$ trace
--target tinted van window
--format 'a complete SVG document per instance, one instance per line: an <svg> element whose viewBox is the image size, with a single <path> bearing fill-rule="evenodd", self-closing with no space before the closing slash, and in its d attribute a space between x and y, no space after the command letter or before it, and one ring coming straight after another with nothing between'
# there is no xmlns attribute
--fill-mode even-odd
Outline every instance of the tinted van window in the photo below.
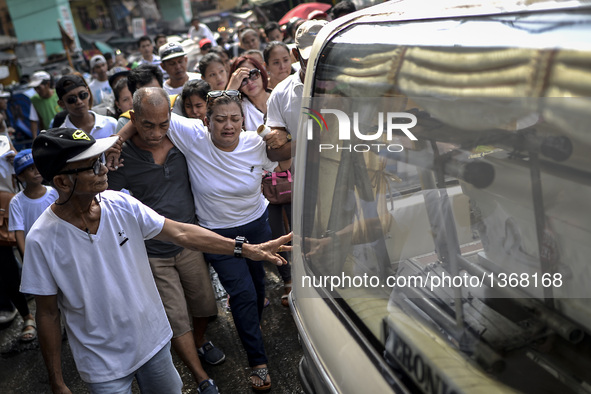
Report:
<svg viewBox="0 0 591 394"><path fill-rule="evenodd" d="M322 295L341 304L362 337L417 389L428 393L461 392L475 389L531 392L577 392L589 388L589 333L591 329L590 279L591 231L591 135L588 130L591 89L591 14L581 12L357 25L339 33L324 48L316 65L313 92L298 138L306 140L306 154L302 243L306 272L302 284L318 288ZM375 37L375 44L367 45L367 37Z"/></svg>

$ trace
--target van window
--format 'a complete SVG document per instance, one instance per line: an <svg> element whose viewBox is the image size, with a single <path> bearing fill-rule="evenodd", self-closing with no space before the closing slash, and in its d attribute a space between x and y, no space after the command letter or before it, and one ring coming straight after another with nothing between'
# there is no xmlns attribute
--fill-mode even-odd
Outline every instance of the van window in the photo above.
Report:
<svg viewBox="0 0 591 394"><path fill-rule="evenodd" d="M590 386L589 333L591 329L591 303L587 302L591 271L588 260L591 250L591 192L589 115L591 88L590 14L578 12L492 18L357 25L339 33L323 48L316 69L310 106L304 112L299 138L307 138L305 173L302 240L306 273L301 284L318 288L323 297L342 306L361 343L374 348L396 372L404 374L416 389L429 393L458 392L474 390L538 392L574 392ZM376 44L362 44L369 37L375 37Z"/></svg>

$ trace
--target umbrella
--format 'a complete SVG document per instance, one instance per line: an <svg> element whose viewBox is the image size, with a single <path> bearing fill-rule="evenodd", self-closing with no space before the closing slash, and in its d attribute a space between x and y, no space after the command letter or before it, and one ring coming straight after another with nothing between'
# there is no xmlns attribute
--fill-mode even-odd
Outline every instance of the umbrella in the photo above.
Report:
<svg viewBox="0 0 591 394"><path fill-rule="evenodd" d="M289 11L279 20L279 25L287 24L291 18L296 17L304 19L307 19L308 14L313 11L318 10L325 12L329 10L332 6L330 4L314 2L304 3L300 4Z"/></svg>

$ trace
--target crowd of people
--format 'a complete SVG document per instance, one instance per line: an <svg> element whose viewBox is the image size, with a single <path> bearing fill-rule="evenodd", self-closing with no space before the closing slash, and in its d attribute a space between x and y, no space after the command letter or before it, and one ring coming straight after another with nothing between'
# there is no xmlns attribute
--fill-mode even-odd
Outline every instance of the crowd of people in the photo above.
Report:
<svg viewBox="0 0 591 394"><path fill-rule="evenodd" d="M22 275L11 243L0 243L1 261L0 324L12 321L17 313L23 318L21 341L39 340L53 393L69 393L62 376L60 358L62 337L60 318L64 323L78 371L92 393L130 392L131 383L135 378L142 392L180 393L182 383L169 355L172 347L193 375L199 393L218 393L217 385L204 370L201 362L216 365L225 361L225 352L207 339L208 322L218 311L210 276L211 265L228 295L228 304L251 371L251 388L259 392L272 388L260 323L266 305L264 260L276 264L285 287L281 303L286 307L292 279L288 259L291 204L270 204L260 191L264 173L287 172L291 166L306 67L314 39L330 17L318 11L307 20L297 19L282 27L273 21L260 29L243 23L235 29L235 41L226 29L217 37L195 17L187 35L198 43L201 52L193 70L189 70L189 55L178 42L167 42L167 36L141 37L136 44L143 58L133 66L118 54L97 54L89 60L91 80L76 72L61 76L55 83L51 75L42 69L32 75L28 86L37 92L31 99L32 149L15 150L11 140L11 128L4 113L7 95L0 91L0 196L12 196L7 208L8 230L15 233L14 245L22 257ZM332 8L333 19L354 10L353 4L345 0ZM36 319L30 312L26 295L35 295ZM256 130L266 125L270 132L262 138Z"/></svg>

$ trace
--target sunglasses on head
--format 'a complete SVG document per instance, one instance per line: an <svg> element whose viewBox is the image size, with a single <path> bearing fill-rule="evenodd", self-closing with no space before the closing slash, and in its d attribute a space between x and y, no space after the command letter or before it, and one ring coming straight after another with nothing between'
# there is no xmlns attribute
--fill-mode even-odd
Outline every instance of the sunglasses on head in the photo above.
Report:
<svg viewBox="0 0 591 394"><path fill-rule="evenodd" d="M106 162L105 155L101 154L93 164L92 166L80 168L73 169L69 170L65 170L59 173L60 174L77 174L81 172L92 170L93 170L94 175L99 175L102 167Z"/></svg>
<svg viewBox="0 0 591 394"><path fill-rule="evenodd" d="M241 83L241 87L246 85L247 84L249 80L256 80L260 77L261 73L260 70L255 68L256 69L251 69L247 78L243 79Z"/></svg>
<svg viewBox="0 0 591 394"><path fill-rule="evenodd" d="M82 101L88 98L89 97L89 93L86 91L82 91L77 94L79 95L73 95L69 96L64 99L66 103L71 105L76 103L78 100L79 99Z"/></svg>
<svg viewBox="0 0 591 394"><path fill-rule="evenodd" d="M241 97L241 93L237 90L217 90L215 91L211 91L207 93L207 98L206 102L209 102L210 99L215 99L224 96L232 98L237 97L239 100Z"/></svg>

